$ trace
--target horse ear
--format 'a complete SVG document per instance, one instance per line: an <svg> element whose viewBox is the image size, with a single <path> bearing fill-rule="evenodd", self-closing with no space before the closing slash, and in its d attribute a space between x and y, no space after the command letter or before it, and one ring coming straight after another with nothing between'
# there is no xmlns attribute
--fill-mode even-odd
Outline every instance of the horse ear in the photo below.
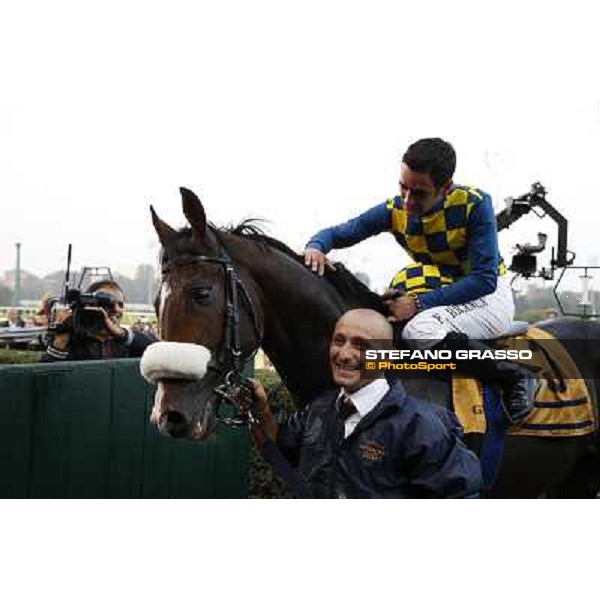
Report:
<svg viewBox="0 0 600 600"><path fill-rule="evenodd" d="M164 248L172 238L176 235L176 231L172 228L166 223L160 219L155 211L151 205L150 208L153 224L159 238L161 244Z"/></svg>
<svg viewBox="0 0 600 600"><path fill-rule="evenodd" d="M199 198L191 191L182 187L180 190L182 196L183 210L185 215L193 230L193 236L199 240L204 238L206 231L206 225L207 225L205 212L202 204Z"/></svg>

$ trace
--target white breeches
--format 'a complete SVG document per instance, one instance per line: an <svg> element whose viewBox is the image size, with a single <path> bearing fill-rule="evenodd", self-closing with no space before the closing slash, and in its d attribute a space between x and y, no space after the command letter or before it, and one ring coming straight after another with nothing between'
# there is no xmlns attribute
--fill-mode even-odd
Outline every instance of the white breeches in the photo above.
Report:
<svg viewBox="0 0 600 600"><path fill-rule="evenodd" d="M472 339L489 339L498 337L507 331L514 318L514 305L512 293L508 277L503 276L498 278L496 291L488 295L461 305L440 306L424 310L413 317L404 328L402 336L410 349L428 349L443 339L451 332L462 332Z"/></svg>

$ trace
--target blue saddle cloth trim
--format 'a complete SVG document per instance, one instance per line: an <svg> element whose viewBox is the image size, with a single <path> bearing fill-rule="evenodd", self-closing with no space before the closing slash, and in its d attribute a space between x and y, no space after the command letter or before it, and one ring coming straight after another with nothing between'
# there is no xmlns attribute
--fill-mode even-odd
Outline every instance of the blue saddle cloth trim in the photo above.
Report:
<svg viewBox="0 0 600 600"><path fill-rule="evenodd" d="M570 407L579 406L587 404L588 399L584 397L570 400L556 401L534 401L534 408L540 408L557 409L565 407Z"/></svg>
<svg viewBox="0 0 600 600"><path fill-rule="evenodd" d="M529 424L521 425L522 429L542 431L545 430L551 431L570 430L574 430L591 426L594 422L590 420L583 421L574 423L554 424Z"/></svg>
<svg viewBox="0 0 600 600"><path fill-rule="evenodd" d="M499 390L486 384L483 384L483 403L486 420L486 431L483 440L479 457L481 463L484 486L487 491L491 490L498 476L503 457L506 428L506 423Z"/></svg>

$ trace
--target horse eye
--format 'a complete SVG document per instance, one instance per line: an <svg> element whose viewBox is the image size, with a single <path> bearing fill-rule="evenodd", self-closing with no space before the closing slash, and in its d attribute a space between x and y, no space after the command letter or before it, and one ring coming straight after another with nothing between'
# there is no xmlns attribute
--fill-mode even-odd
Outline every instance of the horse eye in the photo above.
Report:
<svg viewBox="0 0 600 600"><path fill-rule="evenodd" d="M200 305L206 305L210 302L211 296L211 287L195 287L190 292L190 296L194 302Z"/></svg>

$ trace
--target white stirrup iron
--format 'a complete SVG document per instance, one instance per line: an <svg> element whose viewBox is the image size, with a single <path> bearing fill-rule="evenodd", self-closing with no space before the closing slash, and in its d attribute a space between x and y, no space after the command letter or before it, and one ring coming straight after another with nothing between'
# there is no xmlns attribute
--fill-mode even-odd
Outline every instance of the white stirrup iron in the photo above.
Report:
<svg viewBox="0 0 600 600"><path fill-rule="evenodd" d="M140 370L143 377L151 383L155 383L161 379L201 380L206 373L207 366L211 358L211 352L205 347L191 343L169 342L158 342L148 346L143 355L140 364Z"/></svg>

